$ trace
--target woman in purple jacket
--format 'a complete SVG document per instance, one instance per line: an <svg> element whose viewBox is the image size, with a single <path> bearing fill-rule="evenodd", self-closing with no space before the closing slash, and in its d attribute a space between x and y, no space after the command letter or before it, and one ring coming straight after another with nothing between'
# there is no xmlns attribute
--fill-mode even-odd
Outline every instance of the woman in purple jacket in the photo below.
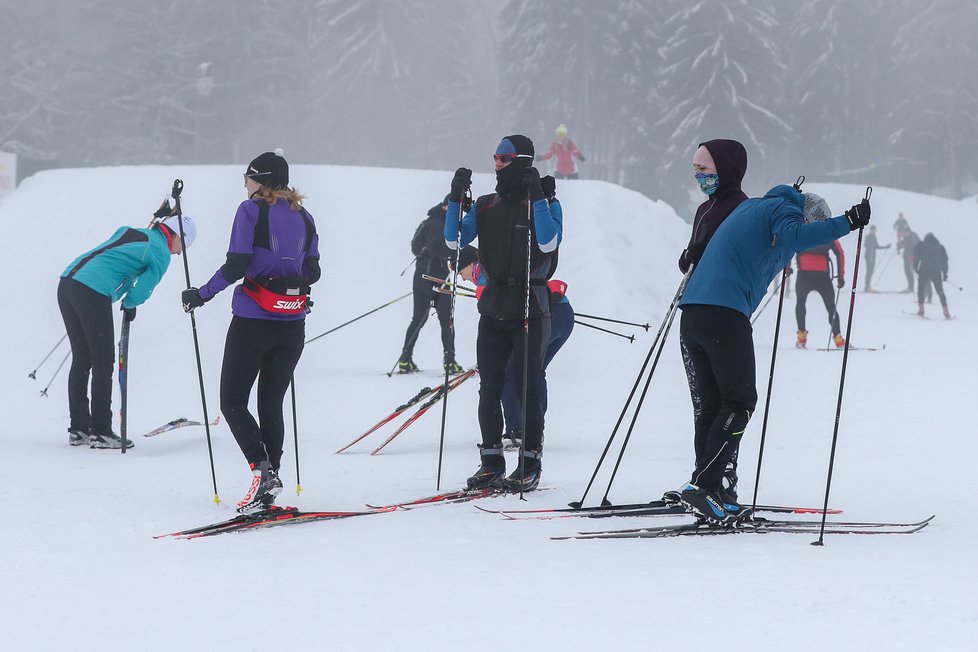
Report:
<svg viewBox="0 0 978 652"><path fill-rule="evenodd" d="M283 487L278 472L283 452L284 432L283 401L304 346L304 320L308 310L309 286L320 278L318 237L312 216L300 205L304 197L289 185L289 170L281 151L263 153L251 162L244 175L249 199L239 205L234 219L226 262L203 287L184 290L182 297L185 312L200 307L218 293L243 278L243 283L235 287L232 303L233 316L226 339L220 386L221 410L253 472L253 481L246 495L237 505L237 512L247 515L270 508ZM248 410L249 397L257 378L258 386L258 421Z"/></svg>

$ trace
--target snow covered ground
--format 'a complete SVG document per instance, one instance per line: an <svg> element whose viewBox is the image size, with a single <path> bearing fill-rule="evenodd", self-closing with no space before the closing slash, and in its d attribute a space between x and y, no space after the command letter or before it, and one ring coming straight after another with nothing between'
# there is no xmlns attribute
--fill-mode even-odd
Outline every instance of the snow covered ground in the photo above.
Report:
<svg viewBox="0 0 978 652"><path fill-rule="evenodd" d="M39 398L62 353L55 353L31 382L26 376L64 332L55 300L56 278L73 257L105 239L119 224L144 225L176 175L186 182L184 210L199 222L199 241L190 251L191 278L200 285L221 265L235 206L245 197L239 167L131 167L49 171L35 175L0 205L6 251L0 277L9 304L0 326L1 437L8 464L0 492L8 508L0 539L0 630L7 650L393 650L492 650L511 645L543 650L668 649L783 650L973 650L978 648L978 568L973 559L978 525L969 515L978 449L968 405L974 394L978 270L972 253L978 230L978 205L876 187L872 206L882 245L895 240L891 225L900 210L920 235L932 230L948 249L955 288L947 288L954 321L916 318L908 295L857 293L852 342L885 350L851 352L831 502L852 519L938 518L920 534L903 537L831 537L824 548L811 547L809 535L780 534L642 541L552 541L549 537L587 530L670 523L670 519L506 521L464 504L186 541L153 540L153 535L227 518L248 484L248 470L226 426L212 428L220 505L215 507L203 428L189 428L138 441L128 454L68 447L64 371L54 379L48 398ZM551 388L543 492L528 495L527 506L560 506L580 497L680 279L675 263L689 230L670 207L607 183L561 182L566 231L559 272L577 311L652 324L634 343L579 327L549 370ZM283 502L309 509L351 509L434 493L440 415L432 411L377 457L366 453L392 430L388 426L343 456L334 451L439 376L440 348L434 319L422 332L415 358L424 374L386 378L399 353L411 306L406 299L308 346L297 371L302 489L297 498L292 443L286 448ZM305 192L321 233L325 273L307 329L309 338L410 290L408 242L417 224L446 191L452 173L295 165L292 182ZM793 295L786 301L759 502L821 505L838 389L841 353L794 349ZM137 435L177 416L201 417L189 318L179 309L183 262L175 257L167 277L133 323L130 359L130 432ZM674 328L610 498L617 503L653 499L686 480L691 462L691 411ZM477 466L476 382L450 396L442 488L457 488ZM231 293L224 293L197 313L209 410L216 416L219 372ZM741 450L742 494L751 495L775 321L775 301L754 326L761 402ZM459 300L459 362L473 365L476 317L473 303ZM863 195L863 187L810 183L839 214ZM879 256L877 289L898 290L905 286L900 263ZM809 299L810 340L817 345L829 338L822 306ZM850 282L856 235L844 238ZM491 176L476 174L476 194L491 190ZM589 501L600 498L611 466L607 464ZM499 498L491 506L518 506L517 498Z"/></svg>

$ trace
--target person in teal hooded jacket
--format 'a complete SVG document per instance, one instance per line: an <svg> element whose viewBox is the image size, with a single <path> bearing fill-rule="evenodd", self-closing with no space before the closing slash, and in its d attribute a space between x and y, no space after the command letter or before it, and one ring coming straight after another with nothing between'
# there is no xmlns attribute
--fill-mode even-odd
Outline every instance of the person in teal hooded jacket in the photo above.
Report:
<svg viewBox="0 0 978 652"><path fill-rule="evenodd" d="M678 499L688 511L716 525L731 526L747 514L737 501L736 486L724 486L722 481L729 463L735 460L742 436L756 404L755 363L750 317L764 296L771 280L788 264L793 254L832 242L843 235L866 225L871 214L868 199L852 207L844 216L829 217L826 203L806 202L806 196L791 186L781 185L770 190L765 197L749 199L740 204L719 227L692 271L679 305L681 309L680 343L694 410L695 467L690 481L679 493Z"/></svg>
<svg viewBox="0 0 978 652"><path fill-rule="evenodd" d="M172 216L150 228L121 227L106 241L76 258L62 273L57 292L58 301L71 347L72 359L68 380L68 398L70 417L69 444L73 446L88 445L92 448L121 448L121 438L112 432L111 389L114 360L114 330L111 305L120 300L124 320L131 322L136 317L136 308L148 299L168 268L171 254L180 254L196 237L196 226L189 217L183 216L183 242L180 237L176 216ZM92 390L89 402L88 389L90 377ZM133 442L127 439L127 449Z"/></svg>

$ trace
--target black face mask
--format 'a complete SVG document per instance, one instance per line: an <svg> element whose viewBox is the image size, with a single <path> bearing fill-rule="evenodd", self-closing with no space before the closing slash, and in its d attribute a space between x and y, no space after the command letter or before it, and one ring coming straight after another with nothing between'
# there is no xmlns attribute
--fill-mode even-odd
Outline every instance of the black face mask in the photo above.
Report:
<svg viewBox="0 0 978 652"><path fill-rule="evenodd" d="M495 188L497 193L503 197L510 198L522 192L522 176L524 171L532 165L532 160L528 158L517 158L507 166L496 172L497 183Z"/></svg>

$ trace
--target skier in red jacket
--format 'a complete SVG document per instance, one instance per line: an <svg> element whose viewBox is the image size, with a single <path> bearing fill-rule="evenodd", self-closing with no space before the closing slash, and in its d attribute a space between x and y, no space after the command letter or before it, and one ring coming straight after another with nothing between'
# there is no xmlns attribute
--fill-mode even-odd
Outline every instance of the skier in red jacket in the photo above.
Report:
<svg viewBox="0 0 978 652"><path fill-rule="evenodd" d="M807 295L812 291L819 292L827 311L835 345L840 348L845 345L845 339L841 334L840 322L832 285L831 266L828 253L833 252L837 262L838 272L836 279L839 290L844 286L844 254L841 246L837 240L830 244L814 248L797 255L798 276L796 282L796 317L798 326L796 347L806 348L808 332L805 325Z"/></svg>
<svg viewBox="0 0 978 652"><path fill-rule="evenodd" d="M568 131L566 125L560 124L555 131L555 138L547 151L538 158L542 160L548 160L556 155L555 175L556 179L578 179L578 174L574 158L584 163L585 158L577 146L568 136Z"/></svg>

